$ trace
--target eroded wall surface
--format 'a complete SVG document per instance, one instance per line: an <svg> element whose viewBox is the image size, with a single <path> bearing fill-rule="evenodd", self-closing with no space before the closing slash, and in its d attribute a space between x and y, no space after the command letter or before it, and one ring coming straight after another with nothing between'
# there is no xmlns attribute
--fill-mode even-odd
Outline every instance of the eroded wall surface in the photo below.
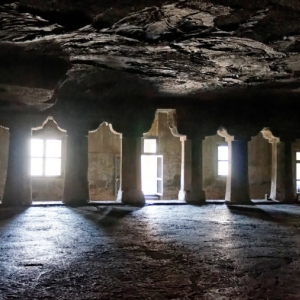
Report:
<svg viewBox="0 0 300 300"><path fill-rule="evenodd" d="M253 137L248 143L248 168L250 191L250 195L251 199L263 199L266 194L270 194L271 178L272 152L271 144L267 140L263 138L262 134L258 134L257 136Z"/></svg>
<svg viewBox="0 0 300 300"><path fill-rule="evenodd" d="M227 145L223 138L217 135L206 137L203 141L203 190L205 191L206 199L225 199L226 181L227 177L223 176L217 176L217 147L222 144Z"/></svg>
<svg viewBox="0 0 300 300"><path fill-rule="evenodd" d="M89 166L88 173L90 193L90 200L116 200L116 179L118 176L117 157L120 156L121 142L119 135L112 132L107 124L102 123L96 131L89 133L88 143L89 151Z"/></svg>
<svg viewBox="0 0 300 300"><path fill-rule="evenodd" d="M162 199L177 199L180 188L181 164L181 145L180 138L173 135L170 130L169 126L168 117L168 113L158 113L158 146L159 154L163 155L163 181L164 191Z"/></svg>
<svg viewBox="0 0 300 300"><path fill-rule="evenodd" d="M0 126L0 146L1 144L0 151L0 196L2 200L5 183L7 171L8 155L9 136L9 132L8 129L6 129Z"/></svg>
<svg viewBox="0 0 300 300"><path fill-rule="evenodd" d="M164 200L177 199L180 186L181 162L181 145L180 138L173 135L169 127L169 118L168 113L162 112L157 112L156 114L150 130L143 137L156 137L158 142L157 154L163 156L163 194L160 198Z"/></svg>

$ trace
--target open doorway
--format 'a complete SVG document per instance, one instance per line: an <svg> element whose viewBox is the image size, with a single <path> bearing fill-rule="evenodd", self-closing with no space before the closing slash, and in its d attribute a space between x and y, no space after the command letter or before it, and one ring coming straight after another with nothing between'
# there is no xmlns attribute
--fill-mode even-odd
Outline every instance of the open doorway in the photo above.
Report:
<svg viewBox="0 0 300 300"><path fill-rule="evenodd" d="M163 195L163 155L157 155L157 138L142 138L142 146L141 165L141 169L142 191L146 197L159 197Z"/></svg>

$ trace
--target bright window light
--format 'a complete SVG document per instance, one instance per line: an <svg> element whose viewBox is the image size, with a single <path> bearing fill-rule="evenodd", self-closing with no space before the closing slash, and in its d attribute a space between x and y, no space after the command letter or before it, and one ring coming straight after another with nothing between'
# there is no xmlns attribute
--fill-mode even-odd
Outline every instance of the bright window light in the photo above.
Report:
<svg viewBox="0 0 300 300"><path fill-rule="evenodd" d="M42 176L43 174L43 158L31 158L31 175L34 176Z"/></svg>
<svg viewBox="0 0 300 300"><path fill-rule="evenodd" d="M228 174L229 169L228 166L229 166L228 159L228 146L222 145L220 146L218 146L218 175L223 176L227 176Z"/></svg>
<svg viewBox="0 0 300 300"><path fill-rule="evenodd" d="M61 176L61 151L62 153L61 144L61 140L49 139L31 139L31 176Z"/></svg>
<svg viewBox="0 0 300 300"><path fill-rule="evenodd" d="M46 140L46 157L61 157L61 140Z"/></svg>
<svg viewBox="0 0 300 300"><path fill-rule="evenodd" d="M144 153L156 153L157 151L157 140L155 139L145 139L143 140L144 142Z"/></svg>
<svg viewBox="0 0 300 300"><path fill-rule="evenodd" d="M43 157L44 151L44 140L40 139L32 139L31 142L31 157Z"/></svg>

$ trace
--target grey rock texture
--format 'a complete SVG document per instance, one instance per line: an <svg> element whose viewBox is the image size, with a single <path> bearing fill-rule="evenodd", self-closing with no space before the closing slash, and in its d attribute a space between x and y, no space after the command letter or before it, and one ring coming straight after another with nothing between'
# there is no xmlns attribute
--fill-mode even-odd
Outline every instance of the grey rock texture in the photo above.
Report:
<svg viewBox="0 0 300 300"><path fill-rule="evenodd" d="M181 206L149 206L139 209L124 207L84 207L76 210L64 207L32 207L26 210L0 209L0 216L0 298L5 299L175 299L272 299L276 300L289 299L299 299L300 288L298 279L299 275L299 206L282 205L229 208L225 205L212 205L199 207L186 205Z"/></svg>
<svg viewBox="0 0 300 300"><path fill-rule="evenodd" d="M111 5L108 13L103 3L94 1L74 3L65 1L34 1L24 0L17 4L5 4L0 7L1 21L0 40L10 42L15 46L25 47L27 51L63 57L70 60L72 65L68 75L74 74L83 77L90 72L91 68L97 69L102 68L133 73L146 80L155 83L160 91L185 94L201 90L229 87L256 85L264 83L280 83L285 86L296 82L291 89L299 89L299 54L300 28L299 23L300 11L298 1L261 1L249 4L238 1L181 1L165 4L150 3L146 1L128 1L123 6L116 0ZM60 12L71 13L74 9L96 18L92 27L90 20L84 27L75 29L59 19L55 20L47 15L52 21L38 17L39 12L51 12L52 15ZM97 19L103 21L101 27L97 26ZM88 92L90 88L86 85L81 88ZM99 12L107 16L98 16ZM30 14L33 7L35 14ZM81 17L77 17L78 25Z"/></svg>

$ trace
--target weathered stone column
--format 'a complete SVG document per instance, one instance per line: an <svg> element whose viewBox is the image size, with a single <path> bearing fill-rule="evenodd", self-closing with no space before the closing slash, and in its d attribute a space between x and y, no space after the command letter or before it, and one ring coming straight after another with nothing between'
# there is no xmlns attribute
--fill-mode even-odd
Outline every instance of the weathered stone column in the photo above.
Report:
<svg viewBox="0 0 300 300"><path fill-rule="evenodd" d="M188 193L186 201L189 203L194 204L204 204L206 199L205 198L205 194L203 190L203 181L202 158L202 143L203 139L201 138L193 138L191 142L191 166L190 164L191 170L191 186L190 193ZM188 169L189 165L187 165Z"/></svg>
<svg viewBox="0 0 300 300"><path fill-rule="evenodd" d="M82 205L86 204L89 200L88 168L88 132L83 130L74 130L76 129L67 131L67 149L64 185L63 202L68 205Z"/></svg>
<svg viewBox="0 0 300 300"><path fill-rule="evenodd" d="M227 179L226 192L226 196L225 200L228 201L228 204L232 203L243 204L252 204L250 197L249 190L248 167L248 143L247 139L240 139L238 140L233 140L228 144L229 150L229 154L231 157L231 175Z"/></svg>
<svg viewBox="0 0 300 300"><path fill-rule="evenodd" d="M31 182L30 167L30 150L31 126L25 126L22 124L15 124L15 126L9 129L9 150L7 172L6 180L4 190L3 199L2 203L6 206L10 206L29 205L32 203Z"/></svg>
<svg viewBox="0 0 300 300"><path fill-rule="evenodd" d="M180 190L178 196L178 200L188 201L190 192L191 190L191 178L192 174L191 161L191 144L190 140L187 140L186 136L180 136L181 146L181 173L180 186Z"/></svg>
<svg viewBox="0 0 300 300"><path fill-rule="evenodd" d="M120 200L125 204L135 206L145 206L145 198L143 193L141 189L141 138L126 136L127 137L122 136L122 150L121 159L122 163L121 170L121 191L118 196L118 200Z"/></svg>
<svg viewBox="0 0 300 300"><path fill-rule="evenodd" d="M282 202L287 203L297 203L296 197L295 196L294 179L293 172L292 145L292 141L290 140L288 141L284 141L283 149L284 163L283 181L284 197L282 201Z"/></svg>

